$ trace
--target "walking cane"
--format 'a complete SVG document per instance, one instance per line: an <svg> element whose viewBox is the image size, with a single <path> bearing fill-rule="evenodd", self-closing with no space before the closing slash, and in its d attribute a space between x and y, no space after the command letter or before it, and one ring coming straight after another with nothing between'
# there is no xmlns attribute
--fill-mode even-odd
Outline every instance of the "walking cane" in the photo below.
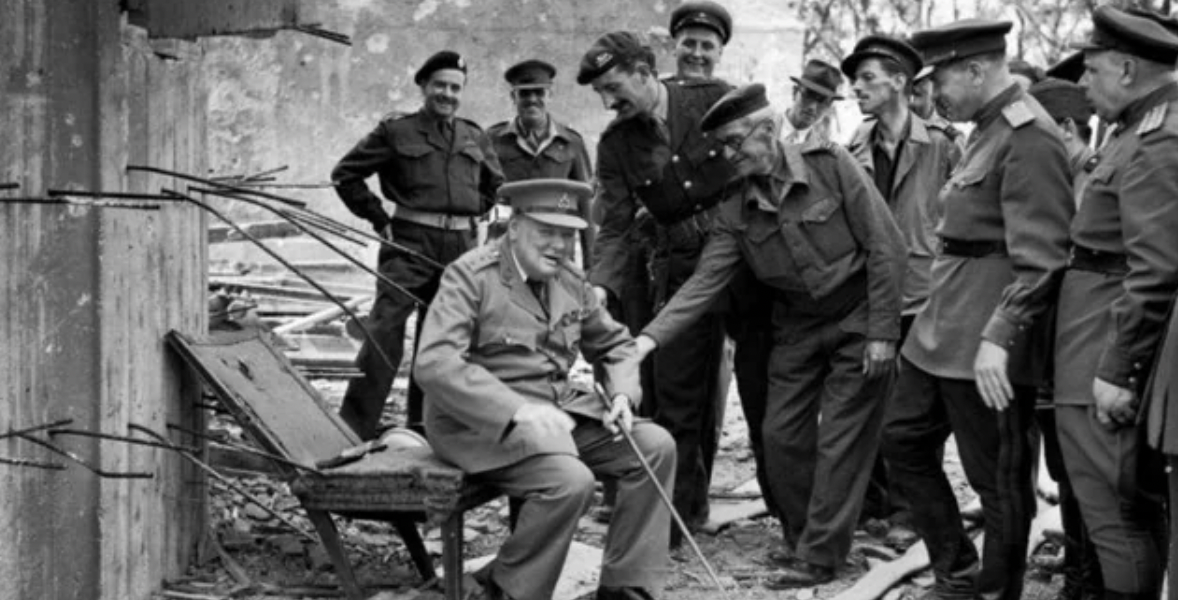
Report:
<svg viewBox="0 0 1178 600"><path fill-rule="evenodd" d="M668 509L674 521L717 588L727 597L727 590L693 538L688 528L674 507L672 500L665 489L661 485L657 476L641 451L629 430L619 426L619 430L643 468L662 501ZM608 409L612 409L612 402L601 383L595 382L595 391Z"/></svg>

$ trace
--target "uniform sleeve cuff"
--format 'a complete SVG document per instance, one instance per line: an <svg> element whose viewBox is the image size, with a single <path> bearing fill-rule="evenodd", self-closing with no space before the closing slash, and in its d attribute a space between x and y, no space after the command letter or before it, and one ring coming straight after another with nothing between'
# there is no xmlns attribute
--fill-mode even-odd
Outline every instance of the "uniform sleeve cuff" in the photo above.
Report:
<svg viewBox="0 0 1178 600"><path fill-rule="evenodd" d="M1144 368L1144 361L1135 361L1129 356L1119 351L1115 348L1108 348L1101 357L1096 374L1097 377L1114 385L1127 389L1135 389L1135 383L1142 380L1146 373Z"/></svg>
<svg viewBox="0 0 1178 600"><path fill-rule="evenodd" d="M982 335L982 339L986 340L1005 348L1011 347L1014 343L1018 335L1025 330L1025 326L1019 326L999 314L995 314L989 321L983 330Z"/></svg>

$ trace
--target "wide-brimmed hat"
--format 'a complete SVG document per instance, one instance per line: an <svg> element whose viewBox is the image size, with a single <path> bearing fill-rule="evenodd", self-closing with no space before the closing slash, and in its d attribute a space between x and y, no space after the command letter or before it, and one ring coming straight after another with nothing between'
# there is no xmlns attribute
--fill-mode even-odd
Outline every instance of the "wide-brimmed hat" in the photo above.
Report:
<svg viewBox="0 0 1178 600"><path fill-rule="evenodd" d="M800 77L789 77L794 83L823 96L836 100L844 99L838 92L843 80L838 68L826 62L816 59L810 59L806 64Z"/></svg>

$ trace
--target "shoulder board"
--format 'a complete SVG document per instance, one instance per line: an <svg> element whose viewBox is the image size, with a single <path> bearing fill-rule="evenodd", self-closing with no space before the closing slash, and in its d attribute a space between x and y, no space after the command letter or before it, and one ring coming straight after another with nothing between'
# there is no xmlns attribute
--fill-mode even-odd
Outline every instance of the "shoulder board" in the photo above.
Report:
<svg viewBox="0 0 1178 600"><path fill-rule="evenodd" d="M572 127L564 124L560 124L561 130L577 140L583 140L583 137L581 133Z"/></svg>
<svg viewBox="0 0 1178 600"><path fill-rule="evenodd" d="M724 80L716 78L693 78L691 79L675 79L667 80L666 83L675 84L686 88L709 87L725 87L729 85Z"/></svg>
<svg viewBox="0 0 1178 600"><path fill-rule="evenodd" d="M469 125L478 131L483 131L482 127L476 122L472 120L462 117L458 117L458 120L465 123Z"/></svg>
<svg viewBox="0 0 1178 600"><path fill-rule="evenodd" d="M490 126L486 129L489 133L498 131L510 125L510 121L501 121Z"/></svg>
<svg viewBox="0 0 1178 600"><path fill-rule="evenodd" d="M387 113L381 117L381 121L391 121L402 120L411 117L416 113L408 113L400 111L393 111L388 113Z"/></svg>
<svg viewBox="0 0 1178 600"><path fill-rule="evenodd" d="M472 252L469 258L469 265L472 271L479 271L488 267L499 263L500 253L498 244L488 244L479 248Z"/></svg>
<svg viewBox="0 0 1178 600"><path fill-rule="evenodd" d="M1003 108L1002 113L1005 118L1012 127L1016 129L1020 128L1034 121L1035 115L1027 104L1019 100Z"/></svg>
<svg viewBox="0 0 1178 600"><path fill-rule="evenodd" d="M1136 134L1140 136L1147 134L1160 129L1165 120L1168 109L1168 103L1162 103L1150 110L1142 119L1136 130Z"/></svg>
<svg viewBox="0 0 1178 600"><path fill-rule="evenodd" d="M800 150L802 154L827 153L833 153L837 147L837 143L829 140L809 140L801 145Z"/></svg>

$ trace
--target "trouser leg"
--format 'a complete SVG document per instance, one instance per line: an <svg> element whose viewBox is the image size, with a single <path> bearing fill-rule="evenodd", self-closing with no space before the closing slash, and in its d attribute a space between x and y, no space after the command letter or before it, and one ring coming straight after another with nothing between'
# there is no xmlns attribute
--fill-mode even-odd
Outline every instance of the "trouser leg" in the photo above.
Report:
<svg viewBox="0 0 1178 600"><path fill-rule="evenodd" d="M579 520L591 503L595 480L592 471L576 456L554 454L534 456L507 467L473 475L472 480L493 485L512 497L524 499L515 529L503 543L488 576L514 600L550 600L565 562Z"/></svg>
<svg viewBox="0 0 1178 600"><path fill-rule="evenodd" d="M654 356L655 390L658 405L655 421L669 431L676 441L678 460L674 496L676 509L687 523L705 521L708 515L708 491L711 475L704 451L714 446L715 426L715 411L712 405L717 370L721 357L723 334L720 320L712 315L706 315L678 336L675 342L657 350ZM678 534L672 534L674 542Z"/></svg>
<svg viewBox="0 0 1178 600"><path fill-rule="evenodd" d="M667 556L671 523L670 511L662 501L652 481L627 442L614 440L612 435L599 424L585 422L573 432L583 461L595 474L617 480L617 498L613 516L606 536L600 585L608 587L637 587L645 589L655 595L662 589L669 572ZM675 481L675 442L666 430L651 422L643 420L635 423L632 432L633 439L665 490L673 489Z"/></svg>
<svg viewBox="0 0 1178 600"><path fill-rule="evenodd" d="M982 568L977 580L977 596L992 600L1017 600L1022 592L1030 524L1037 507L1030 473L1036 458L1032 452L1028 432L1033 419L1036 391L1033 387L1016 385L1010 407L1003 411L994 411L985 405L973 381L940 378L939 382L967 478L981 499L985 521L985 538L982 557Z"/></svg>
<svg viewBox="0 0 1178 600"><path fill-rule="evenodd" d="M1169 528L1168 579L1168 600L1178 600L1178 554L1175 547L1178 542L1178 456L1170 455L1166 457L1167 463L1167 480L1169 491Z"/></svg>
<svg viewBox="0 0 1178 600"><path fill-rule="evenodd" d="M762 432L768 394L769 358L773 349L771 289L756 280L751 271L745 270L730 286L732 300L727 318L727 330L735 345L733 357L733 372L747 427L749 444L755 463L756 478L766 505L772 513L776 511L766 471Z"/></svg>
<svg viewBox="0 0 1178 600"><path fill-rule="evenodd" d="M941 449L952 431L937 378L901 358L897 384L886 412L882 451L891 467L891 481L912 504L912 524L928 548L938 593L944 597L972 597L979 560L975 546L965 532L955 495L942 466Z"/></svg>
<svg viewBox="0 0 1178 600"><path fill-rule="evenodd" d="M1142 594L1155 596L1160 592L1166 551L1157 530L1164 527L1164 513L1160 504L1143 493L1143 487L1125 478L1136 479L1142 453L1147 450L1141 442L1138 429L1133 427L1109 431L1097 423L1092 406L1057 406L1056 422L1060 445L1071 482L1076 491L1083 519L1100 560L1105 590L1122 594Z"/></svg>
<svg viewBox="0 0 1178 600"><path fill-rule="evenodd" d="M814 565L837 568L844 562L851 546L871 468L879 448L885 400L894 380L893 372L868 380L863 373L863 360L866 341L862 335L844 332L836 322L826 327L823 335L827 365L819 396L819 417L814 460L815 474L804 527L797 544L797 557Z"/></svg>

